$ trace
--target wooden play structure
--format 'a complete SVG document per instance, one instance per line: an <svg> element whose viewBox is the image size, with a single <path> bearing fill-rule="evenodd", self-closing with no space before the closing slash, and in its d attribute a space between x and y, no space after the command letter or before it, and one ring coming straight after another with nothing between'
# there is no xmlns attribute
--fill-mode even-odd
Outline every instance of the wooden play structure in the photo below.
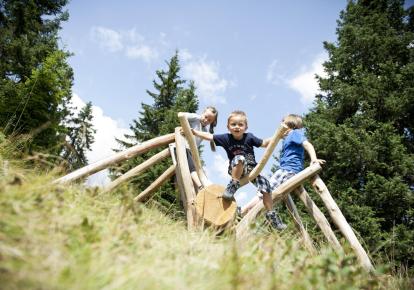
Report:
<svg viewBox="0 0 414 290"><path fill-rule="evenodd" d="M221 195L224 191L224 186L210 183L202 168L197 147L188 122L184 114L179 112L178 116L181 126L176 128L175 132L149 140L117 153L107 158L86 166L56 180L55 183L66 183L82 178L149 151L163 146L168 147L111 182L102 191L110 192L123 183L139 175L156 163L168 158L172 158L173 164L147 188L133 199L138 202L142 202L150 198L155 191L175 174L179 193L186 214L188 230L194 230L201 229L206 225L220 228L231 225L234 220L236 211L236 202L223 199ZM311 239L302 222L291 194L297 195L323 233L330 245L337 251L344 251L327 219L308 194L303 185L308 180L323 202L333 222L349 243L362 266L370 272L374 269L370 259L322 180L318 175L321 170L319 163L308 167L279 186L272 194L274 203L285 201L296 227L301 234L304 245L312 254L316 254L316 250ZM240 181L243 186L258 176L264 167L287 128L281 126L275 132L261 159L251 173ZM263 210L263 203L258 203L235 225L236 239L244 239L250 234L250 225ZM193 158L197 173L205 188L197 193L192 181L187 160L186 148L190 148Z"/></svg>

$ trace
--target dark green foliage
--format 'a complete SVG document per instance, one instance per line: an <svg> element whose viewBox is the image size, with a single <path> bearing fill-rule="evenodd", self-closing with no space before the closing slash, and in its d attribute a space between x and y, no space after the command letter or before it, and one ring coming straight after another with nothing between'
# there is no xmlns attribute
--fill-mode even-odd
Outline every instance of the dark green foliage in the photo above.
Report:
<svg viewBox="0 0 414 290"><path fill-rule="evenodd" d="M338 42L323 44L329 54L329 59L324 65L328 77L318 77L322 93L318 96L314 107L306 117L305 124L308 129L308 134L318 153L318 157L327 160L322 177L350 223L366 242L370 251L399 264L414 266L414 220L412 208L414 207L414 147L413 143L414 99L414 29L413 6L404 11L403 1L393 0L377 0L373 1L349 1L345 11L341 13L337 28Z"/></svg>
<svg viewBox="0 0 414 290"><path fill-rule="evenodd" d="M55 155L59 155L66 130L61 122L70 114L67 105L72 95L73 71L67 63L68 53L58 49L58 31L60 27L60 22L66 20L68 16L66 12L61 12L68 0L52 1L33 1L12 0L0 2L0 126L7 135L30 134L32 138L31 144L27 147L29 153L46 150Z"/></svg>
<svg viewBox="0 0 414 290"><path fill-rule="evenodd" d="M138 119L134 119L130 127L133 135L125 135L126 141L117 140L123 147L127 148L139 143L167 134L174 133L175 128L180 125L176 114L181 111L186 112L195 112L198 108L198 99L195 93L195 87L192 81L186 88L184 85L187 81L181 79L178 74L180 69L177 52L167 64L167 70L156 70L158 80L152 81L156 92L146 91L154 100L152 105L142 103ZM153 166L144 173L131 181L132 186L136 189L136 195L147 187L172 164L171 158L160 163ZM163 186L158 192L156 200L160 204L168 208L176 202L176 194L173 181ZM164 149L165 147L154 150L130 160L119 167L112 171L113 176L117 176L131 169L149 158Z"/></svg>
<svg viewBox="0 0 414 290"><path fill-rule="evenodd" d="M93 127L92 122L92 103L88 102L79 112L76 117L72 117L71 120L67 123L68 129L68 140L66 140L62 155L64 159L69 164L71 170L79 168L87 165L88 161L86 155L86 151L90 150L91 146L94 141L94 136L93 136L96 131Z"/></svg>

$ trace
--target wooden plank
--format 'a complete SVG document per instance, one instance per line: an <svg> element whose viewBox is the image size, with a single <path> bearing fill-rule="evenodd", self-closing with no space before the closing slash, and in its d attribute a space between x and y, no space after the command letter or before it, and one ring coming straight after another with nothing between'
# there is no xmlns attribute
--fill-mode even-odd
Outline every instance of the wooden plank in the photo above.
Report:
<svg viewBox="0 0 414 290"><path fill-rule="evenodd" d="M343 215L341 211L332 197L328 189L320 177L317 174L312 180L312 185L315 190L320 196L326 207L332 219L335 224L339 229L350 244L362 266L368 271L373 271L374 268L366 252L358 240L355 234Z"/></svg>
<svg viewBox="0 0 414 290"><path fill-rule="evenodd" d="M114 189L122 183L134 177L139 175L154 164L163 160L167 157L171 155L168 148L167 148L153 156L144 162L135 167L119 177L106 186L103 190L104 193L112 191Z"/></svg>
<svg viewBox="0 0 414 290"><path fill-rule="evenodd" d="M80 178L85 177L102 170L114 164L124 161L133 157L137 155L145 153L151 149L156 148L160 146L168 144L174 141L174 134L172 133L166 135L155 138L136 145L125 150L117 153L109 157L103 159L79 169L74 171L73 172L54 181L53 183L64 183L68 182L73 181Z"/></svg>
<svg viewBox="0 0 414 290"><path fill-rule="evenodd" d="M151 197L151 194L155 192L158 188L173 176L175 172L175 167L173 164L149 186L142 192L137 196L134 199L134 201L142 202L146 200Z"/></svg>
<svg viewBox="0 0 414 290"><path fill-rule="evenodd" d="M304 204L308 212L314 220L323 233L327 239L329 243L335 251L340 252L342 251L342 248L329 223L325 216L313 201L303 186L301 186L295 190L295 192Z"/></svg>

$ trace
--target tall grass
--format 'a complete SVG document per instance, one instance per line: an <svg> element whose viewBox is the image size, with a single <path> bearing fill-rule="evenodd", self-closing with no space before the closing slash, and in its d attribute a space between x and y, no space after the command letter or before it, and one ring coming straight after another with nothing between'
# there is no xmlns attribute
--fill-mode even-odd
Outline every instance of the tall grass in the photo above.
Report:
<svg viewBox="0 0 414 290"><path fill-rule="evenodd" d="M50 185L53 176L12 168L0 177L0 289L137 289L402 289L410 287L408 280L403 277L383 275L379 272L373 276L362 270L352 255L337 254L328 248L320 248L320 255L312 256L305 251L295 233L288 231L281 233L260 230L250 239L236 242L231 232L216 237L210 230L195 232L187 231L185 223L171 219L149 204L145 206L132 202L132 193L125 190L112 194L101 194L98 189L89 189L79 185ZM22 183L13 183L15 173L21 176Z"/></svg>

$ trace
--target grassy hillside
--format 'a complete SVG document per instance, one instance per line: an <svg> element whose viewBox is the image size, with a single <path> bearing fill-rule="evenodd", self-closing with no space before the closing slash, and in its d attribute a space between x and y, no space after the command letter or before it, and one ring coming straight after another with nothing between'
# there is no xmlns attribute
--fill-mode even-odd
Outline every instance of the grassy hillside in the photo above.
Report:
<svg viewBox="0 0 414 290"><path fill-rule="evenodd" d="M99 190L86 188L78 185L51 186L52 175L38 174L36 170L13 169L12 163L8 169L2 171L0 181L0 289L18 289L405 289L410 287L407 279L383 274L371 275L364 272L351 255L337 255L328 248L322 248L318 256L312 257L304 250L294 233L288 230L282 233L260 231L249 240L237 244L231 232L216 238L210 231L188 233L184 222L173 220L149 204L143 206L132 202L131 193L121 191L115 194L100 194ZM4 166L4 161L0 160L0 165Z"/></svg>

